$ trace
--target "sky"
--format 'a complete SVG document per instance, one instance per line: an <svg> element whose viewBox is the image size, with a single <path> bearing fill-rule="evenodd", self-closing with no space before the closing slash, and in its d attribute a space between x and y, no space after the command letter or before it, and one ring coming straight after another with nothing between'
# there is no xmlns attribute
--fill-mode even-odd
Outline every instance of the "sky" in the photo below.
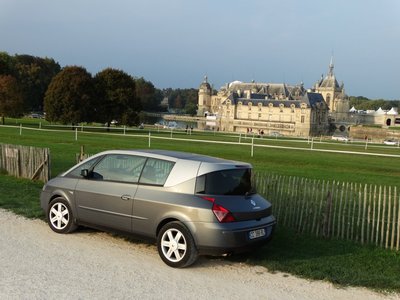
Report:
<svg viewBox="0 0 400 300"><path fill-rule="evenodd" d="M331 1L295 0L112 0L0 0L0 50L12 55L23 54L52 58L62 66L73 65L85 67L93 76L98 72L109 67L122 70L135 77L142 77L151 82L158 88L198 88L205 76L215 89L235 80L295 84L304 83L305 88L311 88L323 76L327 74L330 61L333 57L334 72L339 83L343 82L347 94L351 96L363 96L373 99L400 100L400 0L335 0Z"/></svg>

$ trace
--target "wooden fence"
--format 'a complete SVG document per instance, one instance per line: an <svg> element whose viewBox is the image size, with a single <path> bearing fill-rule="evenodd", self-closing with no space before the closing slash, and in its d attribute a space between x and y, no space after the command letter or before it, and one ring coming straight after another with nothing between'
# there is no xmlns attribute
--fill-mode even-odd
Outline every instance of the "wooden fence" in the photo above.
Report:
<svg viewBox="0 0 400 300"><path fill-rule="evenodd" d="M40 148L27 146L0 144L0 169L5 170L10 175L17 177L28 178L32 180L40 180L46 182L50 179L50 152L48 148Z"/></svg>
<svg viewBox="0 0 400 300"><path fill-rule="evenodd" d="M279 224L293 228L300 232L322 237L344 239L358 242L362 244L372 244L391 249L399 250L400 236L400 199L397 187L329 181L313 180L303 178L282 176L263 173L257 173L254 178L258 192L266 198L270 200L273 205L273 211Z"/></svg>

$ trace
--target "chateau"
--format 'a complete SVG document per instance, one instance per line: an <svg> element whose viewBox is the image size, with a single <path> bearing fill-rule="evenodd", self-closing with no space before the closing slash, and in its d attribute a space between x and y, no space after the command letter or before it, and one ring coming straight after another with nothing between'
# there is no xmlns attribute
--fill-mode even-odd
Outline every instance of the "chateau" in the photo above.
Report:
<svg viewBox="0 0 400 300"><path fill-rule="evenodd" d="M339 85L333 72L334 65L331 61L327 75L319 80L312 89L306 90L302 83L298 85L290 85L283 83L244 83L236 80L224 86L214 95L206 76L199 88L198 101L198 116L214 117L216 130L236 132L254 132L268 134L276 134L288 136L307 136L326 135L329 130L329 120L343 121L347 120L349 109L349 103L345 94L343 84Z"/></svg>

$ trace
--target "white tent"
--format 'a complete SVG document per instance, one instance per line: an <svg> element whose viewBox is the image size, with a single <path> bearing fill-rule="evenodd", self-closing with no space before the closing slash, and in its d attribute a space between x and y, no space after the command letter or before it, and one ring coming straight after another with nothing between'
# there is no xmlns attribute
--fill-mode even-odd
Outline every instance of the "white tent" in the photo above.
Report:
<svg viewBox="0 0 400 300"><path fill-rule="evenodd" d="M390 111L387 112L388 115L398 115L398 111L397 108L393 107L392 107Z"/></svg>
<svg viewBox="0 0 400 300"><path fill-rule="evenodd" d="M354 113L358 111L357 110L353 105L352 107L349 111L350 113Z"/></svg>
<svg viewBox="0 0 400 300"><path fill-rule="evenodd" d="M379 107L379 108L376 112L375 110L375 115L381 115L385 114L385 111L381 109L383 108Z"/></svg>

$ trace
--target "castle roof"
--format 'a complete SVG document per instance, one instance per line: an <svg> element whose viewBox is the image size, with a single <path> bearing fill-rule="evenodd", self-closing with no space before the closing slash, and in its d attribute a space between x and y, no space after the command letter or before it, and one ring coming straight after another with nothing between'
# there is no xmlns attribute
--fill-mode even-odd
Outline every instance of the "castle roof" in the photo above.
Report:
<svg viewBox="0 0 400 300"><path fill-rule="evenodd" d="M231 100L232 103L236 105L240 102L244 105L248 105L250 102L253 105L260 105L267 106L271 104L275 107L282 105L285 107L291 107L291 105L295 105L297 108L301 107L301 104L304 103L306 104L308 108L312 108L323 105L326 106L326 104L322 95L318 93L312 93L306 92L300 99L286 100L278 100L269 98L264 94L252 94L250 98L243 98L239 97L237 93L231 94L227 99Z"/></svg>
<svg viewBox="0 0 400 300"><path fill-rule="evenodd" d="M328 73L325 77L321 76L321 78L317 83L316 85L321 88L336 88L334 89L340 88L340 86L335 77L333 70L334 69L333 58L331 58L331 63L330 61Z"/></svg>
<svg viewBox="0 0 400 300"><path fill-rule="evenodd" d="M305 90L302 84L293 86L282 83L259 83L253 82L249 83L245 83L238 81L233 81L226 86L224 89L230 93L237 93L241 97L244 93L249 92L251 93L251 97L256 98L254 97L270 98L281 97L289 99L298 99L305 94Z"/></svg>
<svg viewBox="0 0 400 300"><path fill-rule="evenodd" d="M203 82L200 84L199 89L200 89L207 90L205 89L211 90L211 87L209 83L208 82L207 76L205 76Z"/></svg>

